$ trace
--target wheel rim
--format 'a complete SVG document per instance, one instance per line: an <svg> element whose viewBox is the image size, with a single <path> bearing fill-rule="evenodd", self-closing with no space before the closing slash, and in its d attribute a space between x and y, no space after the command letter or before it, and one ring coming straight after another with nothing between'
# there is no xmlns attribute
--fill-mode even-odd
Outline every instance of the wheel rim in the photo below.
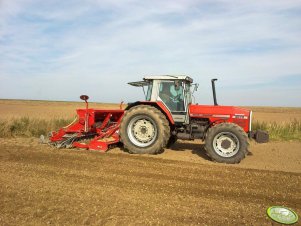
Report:
<svg viewBox="0 0 301 226"><path fill-rule="evenodd" d="M143 115L139 116L137 116L130 120L129 124L128 125L127 131L130 141L135 145L139 147L146 147L152 144L156 140L157 134L157 127L154 121L150 117Z"/></svg>
<svg viewBox="0 0 301 226"><path fill-rule="evenodd" d="M239 140L236 135L230 132L220 132L222 133L218 133L214 138L213 143L213 147L216 153L221 156L224 157L231 157L235 155L239 151L240 143L239 145Z"/></svg>

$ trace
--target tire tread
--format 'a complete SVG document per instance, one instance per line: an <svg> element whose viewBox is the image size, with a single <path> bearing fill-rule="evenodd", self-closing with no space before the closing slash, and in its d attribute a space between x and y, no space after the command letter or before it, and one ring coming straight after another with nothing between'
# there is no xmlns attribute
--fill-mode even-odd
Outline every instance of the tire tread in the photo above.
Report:
<svg viewBox="0 0 301 226"><path fill-rule="evenodd" d="M123 144L126 151L133 154L157 154L163 152L163 151L167 144L169 140L170 134L170 129L169 122L165 116L161 111L154 107L149 105L140 105L133 107L127 111L125 113L121 121L120 130L120 139ZM162 124L161 129L161 134L158 134L158 139L162 138L162 142L155 142L154 146L153 144L151 150L148 150L151 148L140 148L132 144L129 140L127 134L127 126L129 118L133 117L133 115L137 112L141 112L141 111L148 115L150 115L154 118L157 118L160 124L161 123Z"/></svg>
<svg viewBox="0 0 301 226"><path fill-rule="evenodd" d="M238 163L247 156L248 152L249 143L248 141L248 137L245 131L241 127L236 124L227 122L223 123L220 123L210 128L209 129L206 136L205 143L205 149L207 153L207 154L213 161L230 164L236 164ZM238 138L240 142L240 148L237 154L229 158L220 156L219 155L215 153L214 149L212 146L212 142L217 132L224 127L224 130L229 131L236 131L237 133Z"/></svg>

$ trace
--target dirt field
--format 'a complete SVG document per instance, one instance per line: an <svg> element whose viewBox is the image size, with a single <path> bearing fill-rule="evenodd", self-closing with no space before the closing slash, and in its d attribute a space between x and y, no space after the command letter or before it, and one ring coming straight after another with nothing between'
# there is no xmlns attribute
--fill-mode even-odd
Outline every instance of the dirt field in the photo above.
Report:
<svg viewBox="0 0 301 226"><path fill-rule="evenodd" d="M293 209L301 216L301 142L273 142L266 144L258 144L251 142L251 154L238 165L229 165L213 163L207 158L201 142L178 142L170 149L159 155L130 155L117 147L104 154L90 151L63 149L58 150L48 146L39 144L36 138L0 138L0 225L147 225L151 224L176 225L183 224L196 225L279 225L266 217L266 209L272 205L284 205ZM59 117L65 113L73 114L74 107L83 105L74 103L48 102L35 102L13 101L9 104L5 101L0 102L0 118L17 117L28 114L32 117ZM254 112L272 115L283 114L299 118L301 114L300 109L254 108ZM257 114L258 120L264 120Z"/></svg>
<svg viewBox="0 0 301 226"><path fill-rule="evenodd" d="M175 148L155 157L134 155L127 154L116 148L104 155L96 152L78 151L65 149L61 150L39 145L35 139L20 139L0 139L1 148L0 155L0 179L1 207L0 225L43 225L47 224L62 225L102 225L165 224L169 225L182 224L221 225L275 225L266 216L265 210L272 205L283 205L291 207L300 214L301 210L301 178L300 151L294 148L300 147L300 143L284 143L272 144L272 148L252 144L253 155L246 158L241 164L233 166L213 163L207 160L201 145L179 143ZM287 149L288 144L293 148Z"/></svg>

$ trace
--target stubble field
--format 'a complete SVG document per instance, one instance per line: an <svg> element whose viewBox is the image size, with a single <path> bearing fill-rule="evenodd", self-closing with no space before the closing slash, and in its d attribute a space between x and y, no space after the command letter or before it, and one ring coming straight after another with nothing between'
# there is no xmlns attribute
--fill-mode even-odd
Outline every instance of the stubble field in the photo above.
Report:
<svg viewBox="0 0 301 226"><path fill-rule="evenodd" d="M273 141L267 144L258 144L251 142L250 148L251 154L238 165L229 165L213 163L207 158L201 141L180 141L162 154L153 156L145 155L130 155L117 147L104 154L83 150L55 149L38 143L37 138L13 137L0 139L0 225L132 225L159 224L172 225L176 224L203 225L278 225L266 217L266 209L272 205L284 205L294 209L300 216L301 210L301 141ZM75 109L84 107L82 103L33 101L16 101L0 100L0 119L8 120L25 116L43 119L63 118L70 119L75 115ZM288 122L301 119L301 108L250 107L254 112L254 119L263 122ZM91 107L100 108L120 108L116 104L95 104L91 103Z"/></svg>

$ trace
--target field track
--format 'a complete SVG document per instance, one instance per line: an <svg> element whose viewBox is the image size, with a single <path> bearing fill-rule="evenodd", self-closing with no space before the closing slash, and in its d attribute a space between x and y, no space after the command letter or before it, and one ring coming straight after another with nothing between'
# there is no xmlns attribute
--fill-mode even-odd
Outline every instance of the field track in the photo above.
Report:
<svg viewBox="0 0 301 226"><path fill-rule="evenodd" d="M295 160L290 168L286 168L287 173L282 171L281 154L275 146L273 150L266 147L267 152L264 156L271 159L272 165L278 165L270 170L264 170L269 164L262 165L248 162L257 158L260 150L259 146L252 144L253 155L248 157L240 165L230 166L213 163L207 160L200 145L193 155L189 149L191 144L177 143L173 150L168 150L163 154L152 157L126 154L117 148L103 155L97 152L79 151L66 149L60 150L47 146L38 144L36 139L21 138L15 139L0 139L0 144L0 210L0 225L96 225L163 224L170 225L179 224L222 225L277 225L266 217L266 208L272 205L286 205L301 213L301 179L300 156L299 152L289 152ZM176 154L184 161L179 161L175 159ZM275 153L276 157L268 157L269 153ZM300 142L290 144L299 146Z"/></svg>

